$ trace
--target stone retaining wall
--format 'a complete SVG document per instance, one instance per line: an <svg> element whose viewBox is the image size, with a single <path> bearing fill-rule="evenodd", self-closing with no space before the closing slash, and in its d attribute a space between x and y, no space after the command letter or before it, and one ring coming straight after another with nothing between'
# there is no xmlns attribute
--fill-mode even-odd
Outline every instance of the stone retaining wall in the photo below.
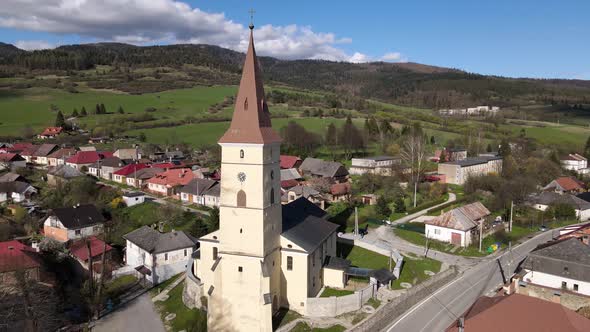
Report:
<svg viewBox="0 0 590 332"><path fill-rule="evenodd" d="M349 312L355 311L361 309L364 304L374 295L374 285L369 284L366 288L357 291L353 294L336 297L337 296L321 298L323 297L307 298L306 312L305 316L312 317L334 317Z"/></svg>
<svg viewBox="0 0 590 332"><path fill-rule="evenodd" d="M186 272L186 276L182 296L182 300L186 307L190 309L199 308L200 310L203 306L201 299L204 294L202 284L199 279L194 276L191 268L189 268L193 266L189 264L189 267Z"/></svg>

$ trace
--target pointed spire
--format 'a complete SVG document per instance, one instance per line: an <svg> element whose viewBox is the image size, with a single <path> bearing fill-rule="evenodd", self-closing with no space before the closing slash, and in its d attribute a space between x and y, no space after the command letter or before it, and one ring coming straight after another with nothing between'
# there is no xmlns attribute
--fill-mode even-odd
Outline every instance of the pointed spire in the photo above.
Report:
<svg viewBox="0 0 590 332"><path fill-rule="evenodd" d="M218 142L221 143L264 143L281 142L280 136L272 129L270 115L266 101L260 69L254 46L253 33L253 25L250 25L250 33L249 44L245 60L241 81L236 99L232 121L230 127Z"/></svg>

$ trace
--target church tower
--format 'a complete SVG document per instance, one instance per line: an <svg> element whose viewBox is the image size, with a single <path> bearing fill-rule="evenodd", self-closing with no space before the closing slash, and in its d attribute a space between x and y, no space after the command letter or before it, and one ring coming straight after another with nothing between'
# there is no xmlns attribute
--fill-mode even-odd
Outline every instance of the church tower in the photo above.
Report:
<svg viewBox="0 0 590 332"><path fill-rule="evenodd" d="M280 136L272 129L269 110L266 102L260 69L253 42L253 25L250 25L250 37L241 80L230 127L218 142L222 149L221 166L220 220L218 256L212 269L215 281L209 290L208 323L210 331L272 331L272 314L279 308L280 294L280 237L282 225L280 194Z"/></svg>

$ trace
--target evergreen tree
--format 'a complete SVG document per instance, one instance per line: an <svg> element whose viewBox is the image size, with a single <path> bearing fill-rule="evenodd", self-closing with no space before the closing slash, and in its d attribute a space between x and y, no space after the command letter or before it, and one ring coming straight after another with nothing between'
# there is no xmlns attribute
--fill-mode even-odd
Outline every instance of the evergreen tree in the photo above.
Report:
<svg viewBox="0 0 590 332"><path fill-rule="evenodd" d="M99 104L96 104L95 109L95 110L94 114L98 115L101 114L101 109Z"/></svg>
<svg viewBox="0 0 590 332"><path fill-rule="evenodd" d="M398 196L396 199L395 204L395 212L400 213L405 213L406 211L406 206L404 200L402 196Z"/></svg>
<svg viewBox="0 0 590 332"><path fill-rule="evenodd" d="M588 137L587 142L586 140L584 151L584 155L586 158L590 157L590 137Z"/></svg>
<svg viewBox="0 0 590 332"><path fill-rule="evenodd" d="M58 111L57 116L56 114L55 126L58 127L65 127L65 120L63 115L61 111Z"/></svg>
<svg viewBox="0 0 590 332"><path fill-rule="evenodd" d="M493 148L491 144L492 143L488 143L486 150L488 153L493 152Z"/></svg>
<svg viewBox="0 0 590 332"><path fill-rule="evenodd" d="M80 113L82 117L84 117L88 115L88 114L84 106L83 106L81 110L81 113Z"/></svg>
<svg viewBox="0 0 590 332"><path fill-rule="evenodd" d="M140 142L146 142L147 138L145 133L144 132L140 132L139 136L138 138Z"/></svg>
<svg viewBox="0 0 590 332"><path fill-rule="evenodd" d="M79 115L78 111L75 107L72 113L72 117L78 117Z"/></svg>
<svg viewBox="0 0 590 332"><path fill-rule="evenodd" d="M500 145L498 152L500 156L504 158L512 154L511 148L509 142L505 139L503 139Z"/></svg>
<svg viewBox="0 0 590 332"><path fill-rule="evenodd" d="M337 129L334 123L330 123L327 129L325 136L325 144L329 147L335 147L338 143Z"/></svg>
<svg viewBox="0 0 590 332"><path fill-rule="evenodd" d="M104 104L101 103L100 106L100 114L107 114L106 108Z"/></svg>
<svg viewBox="0 0 590 332"><path fill-rule="evenodd" d="M118 112L120 114L125 114L125 113L122 107L120 106L119 105Z"/></svg>
<svg viewBox="0 0 590 332"><path fill-rule="evenodd" d="M430 144L432 145L436 144L436 141L434 136L431 136L430 139Z"/></svg>
<svg viewBox="0 0 590 332"><path fill-rule="evenodd" d="M388 218L391 214L391 210L387 201L383 196L379 196L376 203L375 210L378 215L383 218Z"/></svg>

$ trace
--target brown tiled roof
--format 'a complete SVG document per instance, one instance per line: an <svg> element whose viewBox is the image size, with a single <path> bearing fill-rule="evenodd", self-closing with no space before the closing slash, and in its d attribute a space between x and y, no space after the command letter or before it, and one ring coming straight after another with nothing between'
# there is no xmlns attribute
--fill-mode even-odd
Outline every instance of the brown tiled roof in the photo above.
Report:
<svg viewBox="0 0 590 332"><path fill-rule="evenodd" d="M282 138L272 129L269 110L265 98L262 77L254 46L253 34L251 29L248 50L246 56L241 81L236 100L232 121L230 127L218 142L221 143L252 143L256 144L267 143L280 142Z"/></svg>
<svg viewBox="0 0 590 332"><path fill-rule="evenodd" d="M479 225L476 221L490 214L490 211L480 202L476 202L457 208L453 209L431 220L425 222L426 224L465 231L473 228Z"/></svg>
<svg viewBox="0 0 590 332"><path fill-rule="evenodd" d="M560 186L566 191L576 190L583 189L584 185L583 183L576 179L572 177L561 177L555 180L559 186Z"/></svg>
<svg viewBox="0 0 590 332"><path fill-rule="evenodd" d="M480 297L465 315L465 331L490 332L523 332L564 331L575 332L590 331L590 320L559 304L519 294L514 294L507 296L494 298ZM446 330L450 332L459 331L456 321Z"/></svg>

